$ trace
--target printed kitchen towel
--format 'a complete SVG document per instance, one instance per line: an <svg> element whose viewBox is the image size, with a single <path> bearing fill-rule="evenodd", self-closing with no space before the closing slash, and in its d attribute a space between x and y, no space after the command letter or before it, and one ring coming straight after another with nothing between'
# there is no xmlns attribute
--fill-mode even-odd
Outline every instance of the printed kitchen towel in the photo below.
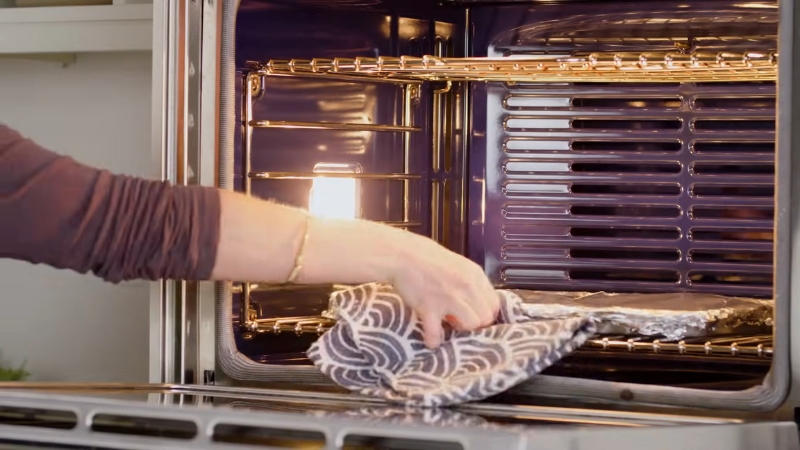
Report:
<svg viewBox="0 0 800 450"><path fill-rule="evenodd" d="M552 320L538 320L525 315L521 298L510 291L497 291L501 301L500 313L496 324L473 332L462 332L446 329L445 338L439 349L431 350L424 345L420 323L412 309L408 307L389 285L367 284L335 292L332 296L330 312L338 322L309 349L308 356L321 371L339 385L360 394L382 398L388 401L415 407L447 406L483 399L502 392L530 378L581 346L596 330L595 322L588 318L574 317Z"/></svg>

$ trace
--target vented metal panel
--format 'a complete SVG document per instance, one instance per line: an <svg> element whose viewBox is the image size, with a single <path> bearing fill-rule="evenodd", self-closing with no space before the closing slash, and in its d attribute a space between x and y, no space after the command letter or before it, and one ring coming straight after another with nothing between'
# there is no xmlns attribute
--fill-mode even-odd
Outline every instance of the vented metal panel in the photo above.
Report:
<svg viewBox="0 0 800 450"><path fill-rule="evenodd" d="M699 84L490 84L487 88L485 238L485 265L490 276L501 285L540 289L631 291L665 291L688 290L752 296L771 296L772 285L775 83L729 83Z"/></svg>

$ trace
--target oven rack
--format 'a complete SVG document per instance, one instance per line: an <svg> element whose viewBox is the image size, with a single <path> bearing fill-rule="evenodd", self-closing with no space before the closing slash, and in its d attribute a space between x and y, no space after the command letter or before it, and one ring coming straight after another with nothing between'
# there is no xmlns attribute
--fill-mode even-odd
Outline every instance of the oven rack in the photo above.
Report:
<svg viewBox="0 0 800 450"><path fill-rule="evenodd" d="M318 178L344 178L371 181L378 180L402 183L403 189L402 220L371 220L390 226L407 229L423 226L418 218L411 217L410 196L410 183L423 181L422 175L411 173L410 158L411 133L421 132L422 128L413 124L413 108L420 98L420 80L389 80L403 90L399 114L399 124L313 122L258 119L254 117L254 104L261 99L264 89L263 74L256 69L244 75L242 90L242 101L243 109L242 124L244 132L242 147L244 167L244 193L249 196L253 194L252 187L253 181L273 180L312 180ZM389 173L299 172L258 171L252 169L253 133L258 129L328 130L350 132L378 132L399 133L403 138L403 161L397 172ZM241 288L243 307L240 316L240 321L245 328L257 327L256 318L247 313L251 308L250 295L251 287L250 283L244 283Z"/></svg>
<svg viewBox="0 0 800 450"><path fill-rule="evenodd" d="M777 78L778 53L773 51L721 52L677 52L611 52L577 53L566 55L526 55L501 58L482 57L460 58L443 58L429 55L423 56L332 58L273 60L264 63L250 62L251 73L263 76L319 77L343 81L355 81L367 79L385 82L406 83L430 80L465 81L543 82L676 82L773 81Z"/></svg>
<svg viewBox="0 0 800 450"><path fill-rule="evenodd" d="M610 351L625 351L635 353L671 353L695 355L742 356L771 357L773 354L772 335L726 337L725 336L709 338L689 338L676 342L665 342L657 339L639 338L631 338L623 336L599 336L589 339L582 348ZM261 319L251 319L250 332L278 334L285 332L294 333L298 335L309 334L321 335L335 325L335 320L320 316L300 316L292 317Z"/></svg>
<svg viewBox="0 0 800 450"><path fill-rule="evenodd" d="M260 72L254 71L244 76L243 96L244 112L243 123L245 138L243 144L243 157L246 175L244 186L245 194L252 195L252 182L262 180L312 180L316 178L342 178L364 180L377 180L401 182L407 197L410 182L423 180L421 175L410 173L409 164L409 133L421 131L421 128L412 124L411 112L412 104L420 95L419 86L414 82L410 83L402 81L403 94L402 110L400 116L402 123L398 125L387 124L318 122L287 121L277 120L258 120L253 117L253 105L262 93L264 88ZM282 172L252 170L252 135L256 129L267 129L265 128L319 130L331 130L361 132L383 132L400 133L404 134L403 171L390 173ZM400 228L411 228L421 226L421 222L409 218L408 201L404 203L403 220L397 221L373 221Z"/></svg>

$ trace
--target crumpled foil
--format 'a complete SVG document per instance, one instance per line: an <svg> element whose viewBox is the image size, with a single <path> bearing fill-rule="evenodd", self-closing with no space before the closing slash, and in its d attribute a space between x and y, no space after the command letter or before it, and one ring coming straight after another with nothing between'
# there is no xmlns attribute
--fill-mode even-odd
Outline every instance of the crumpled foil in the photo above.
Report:
<svg viewBox="0 0 800 450"><path fill-rule="evenodd" d="M769 334L773 323L774 300L769 300L724 296L701 293L617 293L595 292L567 292L516 290L506 290L519 296L525 304L527 315L534 319L561 319L571 317L586 317L596 319L598 335L605 335L658 338L664 341L678 341L688 338L710 337L734 334ZM324 318L335 319L338 306L332 294L327 309L321 313Z"/></svg>
<svg viewBox="0 0 800 450"><path fill-rule="evenodd" d="M526 305L526 313L533 318L554 319L577 316L595 318L598 322L598 334L659 337L669 341L678 341L685 338L715 336L738 333L770 332L773 322L774 301L694 293L618 294L613 293L557 292L509 290L522 298Z"/></svg>

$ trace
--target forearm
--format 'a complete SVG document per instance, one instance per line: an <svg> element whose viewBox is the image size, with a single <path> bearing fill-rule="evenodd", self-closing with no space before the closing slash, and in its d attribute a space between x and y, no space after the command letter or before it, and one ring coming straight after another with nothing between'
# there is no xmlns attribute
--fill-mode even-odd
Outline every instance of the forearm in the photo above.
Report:
<svg viewBox="0 0 800 450"><path fill-rule="evenodd" d="M280 283L286 281L294 267L308 221L308 240L303 250L302 266L297 281L304 283L357 283L389 280L392 268L401 254L392 235L403 232L378 224L362 221L309 218L306 211L245 196L237 193L223 192L221 198L220 238L217 250L217 259L212 275L213 279Z"/></svg>
<svg viewBox="0 0 800 450"><path fill-rule="evenodd" d="M218 240L219 200L217 190L174 186L162 182L111 174L79 163L69 158L44 149L7 127L0 125L0 257L8 257L84 273L91 272L108 281L169 278L186 279L204 279L210 276Z"/></svg>
<svg viewBox="0 0 800 450"><path fill-rule="evenodd" d="M297 282L311 284L389 282L394 286L398 295L412 308L422 324L426 345L436 348L443 338L442 320L446 321L459 330L470 330L493 323L499 308L499 298L481 267L469 260L446 249L431 239L376 223L356 220L337 220L309 218L305 211L224 191L221 196L220 236L213 279L250 282L285 283L292 272L309 220L308 239L303 249L302 265Z"/></svg>

